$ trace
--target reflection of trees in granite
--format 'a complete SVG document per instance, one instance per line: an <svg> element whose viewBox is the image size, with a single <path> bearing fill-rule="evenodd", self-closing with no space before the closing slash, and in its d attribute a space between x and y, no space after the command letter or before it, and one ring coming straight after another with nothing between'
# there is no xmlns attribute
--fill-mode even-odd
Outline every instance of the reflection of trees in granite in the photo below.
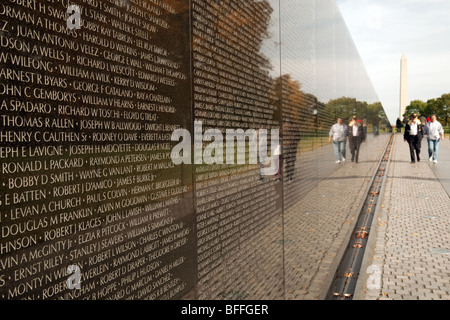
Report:
<svg viewBox="0 0 450 320"><path fill-rule="evenodd" d="M190 38L187 34L187 21L190 21L190 17L189 2L184 0L166 0L163 2L171 8L170 10L161 10L161 15L159 18L168 23L168 28L158 28L158 34L152 35L151 44L168 50L168 56L162 56L162 58L167 58L180 64L180 68L175 71L181 71L189 78L190 66L190 56L188 53L191 47ZM179 80L176 86L176 95L172 91L168 94L172 99L172 105L177 106L177 110L176 114L168 114L164 113L159 116L160 123L173 123L175 118L180 126L186 128L190 128L191 124L191 105L186 101L189 94L189 80L183 81ZM158 91L159 94L163 94L164 91ZM160 90L162 86L158 86L158 90Z"/></svg>
<svg viewBox="0 0 450 320"><path fill-rule="evenodd" d="M212 38L223 43L221 46L229 54L240 59L245 59L240 61L243 67L248 67L257 73L262 73L263 77L255 75L254 82L258 79L265 81L269 80L266 71L272 69L271 61L260 52L265 39L272 37L268 31L273 9L267 0L260 1L250 0L237 2L233 1L215 2L208 2L207 6L194 0L194 4L203 9L209 6L208 10L198 12L198 15L203 16L197 20L205 24L209 29L207 33L203 35L195 33L193 44L193 51L195 52L196 47L200 46ZM201 15L204 13L211 15L214 13L214 22L209 18ZM194 6L194 11L200 10Z"/></svg>
<svg viewBox="0 0 450 320"><path fill-rule="evenodd" d="M268 30L273 10L267 1L226 1L216 2L206 5L194 0L194 4L198 3L199 9L194 8L194 12L201 16L194 19L194 80L196 67L210 74L214 71L224 72L215 80L202 76L196 76L221 84L220 77L235 74L237 66L239 84L243 85L242 92L233 91L233 97L244 97L258 86L256 93L262 98L268 97L269 101L264 110L265 115L272 113L271 120L279 120L283 141L284 178L282 206L286 209L307 194L318 182L317 153L309 152L305 156L305 164L300 171L299 153L302 149L298 147L300 139L312 141L312 151L319 145L318 139L328 134L330 126L334 123L334 117L325 104L314 95L303 91L301 83L290 74L285 74L272 79L266 71L272 69L270 62L261 52L261 44L270 36ZM249 168L239 172L235 178L223 167L217 167L209 171L219 174L217 178L208 180L212 187L221 187L223 192L211 193L226 204L227 210L217 207L206 210L208 215L217 219L205 219L200 222L216 230L230 230L215 235L213 230L205 236L199 237L199 251L202 255L199 262L199 274L198 297L202 299L237 299L280 298L284 296L282 280L284 276L282 262L284 246L289 243L283 236L279 213L269 213L279 207L273 205L279 202L278 186L266 181L259 185L255 184L255 177L250 174L249 187L239 186L234 188L247 195L258 195L247 198L241 195L231 201L224 193L233 188L226 189L230 180L220 180L224 176L239 182L245 181L247 173L254 169L257 176L257 168ZM253 111L250 128L269 127L263 120L260 112ZM249 211L237 204L244 199L249 207L259 205L261 201L267 201L267 207L260 207ZM196 198L203 201L208 194L202 189ZM244 109L249 106L245 104L241 106L234 105L234 110ZM206 59L196 60L196 51ZM296 225L284 226L294 232ZM255 191L255 187L262 192L263 198ZM204 14L201 9L210 6ZM207 228L199 227L200 231ZM201 209L205 206L196 206ZM299 238L304 236L298 233Z"/></svg>
<svg viewBox="0 0 450 320"><path fill-rule="evenodd" d="M381 103L377 102L370 104L364 101L360 101L354 98L346 97L342 97L337 99L331 100L326 104L324 112L334 119L341 118L346 122L350 122L352 117L355 115L360 119L367 119L367 124L372 125L378 125L381 121L381 123L388 124L388 120Z"/></svg>
<svg viewBox="0 0 450 320"><path fill-rule="evenodd" d="M212 2L212 7L222 14L220 19L216 23L217 30L219 35L230 40L229 34L240 35L251 34L251 37L244 38L245 42L237 43L238 47L235 49L246 50L250 50L248 46L256 52L260 51L263 41L269 37L268 27L272 17L273 9L267 0L260 1L254 0L249 0L240 2L226 1L229 4L227 12L223 10L223 4L219 2Z"/></svg>
<svg viewBox="0 0 450 320"><path fill-rule="evenodd" d="M201 166L196 169L197 189L196 196L198 242L198 299L260 299L265 296L275 299L283 297L282 276L282 246L278 245L269 252L265 243L270 244L281 237L281 202L279 186L272 178L262 182L258 180L259 166L225 166ZM209 102L214 111L209 114L213 117L197 116L196 120L204 120L204 129L213 126L218 129L279 128L280 122L279 106L271 103L273 81L268 72L271 68L270 61L260 52L264 40L269 37L268 28L273 10L268 1L218 1L207 3L193 0L194 102L194 111L208 111L201 106ZM208 188L204 188L203 177L206 173L215 176L207 179ZM207 201L207 197L214 197L217 201ZM209 81L210 87L203 81Z"/></svg>
<svg viewBox="0 0 450 320"><path fill-rule="evenodd" d="M305 189L307 185L311 187L314 185L316 172L310 168L305 169L303 162L299 161L301 157L310 157L307 153L311 151L310 142L314 144L319 126L319 118L318 114L323 114L323 106L314 95L306 93L302 90L302 86L298 81L294 80L290 74L285 74L275 80L273 86L275 94L272 98L272 103L276 105L281 112L282 122L282 137L283 151L282 155L283 165L283 202L285 211L289 207L311 188Z"/></svg>
<svg viewBox="0 0 450 320"><path fill-rule="evenodd" d="M305 115L308 114L308 105L306 102L304 93L301 90L301 83L292 79L291 75L285 74L275 80L273 84L275 95L272 99L274 104L281 113L282 123L281 130L281 134L283 150L282 154L283 168L283 177L290 182L293 178L298 149L298 145L301 138L301 132L305 130L308 125Z"/></svg>
<svg viewBox="0 0 450 320"><path fill-rule="evenodd" d="M262 182L258 180L258 166L217 166L193 173L198 189L193 193L191 170L204 169L195 166L160 169L154 178L156 183L171 178L180 180L190 188L175 204L173 194L158 200L146 198L151 192L136 188L143 205L131 202L129 196L107 202L93 196L104 191L92 189L81 196L93 201L79 206L72 220L61 220L58 227L79 226L79 234L64 236L64 241L71 241L77 257L69 262L82 264L95 255L115 250L117 257L126 257L120 245L103 248L101 252L88 253L86 247L75 243L81 235L85 240L91 231L104 232L101 241L110 239L107 219L119 219L128 224L127 232L117 232L134 243L144 230L139 225L149 219L162 222L162 216L157 214L160 204L170 211L170 215L187 228L197 223L197 235L189 229L188 245L161 257L149 259L147 265L157 264L164 268L180 257L188 259L182 267L171 270L173 280L182 279L182 289L169 295L150 296L157 298L175 298L192 289L197 289L199 298L216 299L278 299L286 295L283 279L290 279L284 273L283 252L287 258L297 258L308 245L293 246L309 236L297 226L308 226L298 219L298 211L289 214L281 211L300 199L317 180L317 154L298 147L300 141L310 140L315 147L318 137L327 133L334 120L333 113L347 112L345 108L332 110L337 103L322 104L318 98L302 89L302 84L289 73L272 79L268 71L272 69L271 60L261 52L264 41L270 39L281 45L277 35L273 37L268 31L275 11L268 0L234 0L216 1L194 0L165 0L161 2L134 2L122 0L121 4L159 6L168 6L157 16L168 28L158 27L155 32L148 30L147 48L138 48L141 52L174 61L180 68L172 68L185 74L187 79L176 79L174 87L157 83L156 88L157 94L171 98L169 105L175 109L173 113L156 111L158 119L145 122L165 124L165 132L173 125L192 128L192 111L190 72L203 70L207 78L194 73L193 78L202 78L231 91L221 91L228 94L225 107L221 102L211 103L217 122L226 116L243 117L219 128L281 128L283 143L284 177L283 198L280 185L272 177ZM124 167L124 162L110 163L98 161L87 162L94 154L80 152L80 159L86 163L83 169L74 168L65 173L80 175L75 181L91 186L103 182L102 177L96 170ZM99 147L95 153L99 160L109 154L115 157L125 157L135 153L148 156L148 162L156 164L152 157L163 150L147 149L130 151L107 149L108 143L123 144L117 141L90 141L84 141L87 147ZM148 114L150 110L137 108L137 100L144 100L131 97L122 97L114 104L95 105L87 99L73 104L81 109L84 105L97 109L113 110L117 112L139 110ZM355 100L356 109L369 119L384 118L381 105L365 105ZM51 118L66 118L79 123L83 120L100 117L80 113L56 115L53 111ZM117 170L110 174L123 184L132 174ZM86 290L82 296L95 289L98 274L86 280ZM190 40L191 3L203 9L195 9L193 31L194 42ZM42 250L47 243L54 243L54 237L46 241L30 238L37 243L32 250ZM167 137L142 141L142 146L154 147L153 142L169 142ZM146 236L150 244L142 248L151 253L157 248L156 242ZM94 133L101 130L83 128L77 124L73 132ZM144 128L133 133L163 133L158 127L152 130ZM47 164L55 156L43 155L35 158ZM152 288L162 285L157 276L149 283ZM192 195L198 200L196 214L192 212ZM314 257L300 256L306 264L315 262ZM84 272L93 271L99 263L88 264ZM56 223L48 228L40 228L39 232L55 231ZM300 46L315 45L316 38L308 43L297 41ZM65 280L65 270L60 268L58 280ZM32 210L48 202L43 200L33 204ZM317 211L314 197L310 197L309 204ZM139 71L137 60L129 68ZM19 115L25 118L34 116L23 111ZM123 298L117 291L108 297ZM203 55L207 60L197 60L196 53ZM203 180L202 174L218 174ZM82 36L72 41L83 44ZM33 132L34 128L23 128L23 132ZM155 233L164 228L154 225ZM70 158L65 150L60 157ZM144 180L138 183L140 187L148 184ZM66 92L76 92L75 88L67 88ZM145 218L138 221L134 219L134 215ZM308 163L300 168L299 160ZM120 277L126 280L129 270ZM71 181L60 182L62 188ZM138 277L132 281L140 282L144 277ZM83 148L80 142L71 146ZM16 203L25 209L27 203ZM120 44L120 39L107 38ZM328 48L329 41L320 41ZM288 230L284 239L283 226ZM40 56L35 56L36 60L46 60ZM16 267L12 272L22 267L18 262ZM125 11L116 0L115 5ZM19 80L10 82L20 86ZM281 214L286 218L282 226ZM2 194L10 191L3 187ZM118 185L105 191L118 189ZM148 170L139 163L141 170ZM302 74L310 74L302 68ZM135 162L131 170L138 168ZM96 295L101 299L108 295ZM353 101L346 106L351 109ZM130 216L125 217L125 208ZM276 56L280 48L275 47ZM69 80L76 76L68 75ZM59 171L65 168L52 168ZM302 30L308 36L308 30Z"/></svg>

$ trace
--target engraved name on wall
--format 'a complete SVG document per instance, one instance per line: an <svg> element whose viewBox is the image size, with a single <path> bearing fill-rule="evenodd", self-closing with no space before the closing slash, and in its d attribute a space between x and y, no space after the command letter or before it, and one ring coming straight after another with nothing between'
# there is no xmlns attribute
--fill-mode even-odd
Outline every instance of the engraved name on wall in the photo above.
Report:
<svg viewBox="0 0 450 320"><path fill-rule="evenodd" d="M69 30L66 25L68 2L64 0L40 1L9 0L0 3L0 159L1 163L0 204L0 299L167 299L180 297L193 286L193 278L188 276L193 260L192 199L189 172L173 165L170 159L172 131L189 124L189 104L184 97L189 94L189 37L186 33L189 10L184 1L105 1L89 0L79 1L81 12L81 29ZM70 264L80 267L81 290L68 290L66 282Z"/></svg>

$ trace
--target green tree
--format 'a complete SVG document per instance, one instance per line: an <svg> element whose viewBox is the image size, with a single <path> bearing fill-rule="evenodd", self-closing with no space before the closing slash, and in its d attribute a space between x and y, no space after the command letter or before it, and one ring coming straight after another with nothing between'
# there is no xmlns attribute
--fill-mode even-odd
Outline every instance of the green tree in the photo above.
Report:
<svg viewBox="0 0 450 320"><path fill-rule="evenodd" d="M421 115L424 114L428 114L428 111L429 103L425 102L421 100L412 100L410 104L406 109L405 114L404 113L403 117L409 119L409 116L414 113Z"/></svg>
<svg viewBox="0 0 450 320"><path fill-rule="evenodd" d="M448 120L450 116L450 93L446 94L444 94L437 100L440 100L440 103L437 105L440 107L439 114L439 119L443 121L445 124L445 126L448 126L449 122Z"/></svg>
<svg viewBox="0 0 450 320"><path fill-rule="evenodd" d="M326 104L325 108L324 113L333 117L337 120L337 118L341 118L345 121L350 121L353 115L357 115L360 118L364 118L366 114L367 106L367 102L361 102L354 98L344 97L332 100L331 100Z"/></svg>
<svg viewBox="0 0 450 320"><path fill-rule="evenodd" d="M365 112L365 118L367 118L369 122L372 118L373 119L377 118L384 119L386 115L385 116L384 110L382 106L381 102L377 102L367 106L367 108Z"/></svg>
<svg viewBox="0 0 450 320"><path fill-rule="evenodd" d="M425 112L427 115L436 114L437 118L440 119L442 118L444 103L444 102L441 98L437 98L435 99L431 99L427 101L427 105L426 112Z"/></svg>
<svg viewBox="0 0 450 320"><path fill-rule="evenodd" d="M430 99L426 102L419 100L415 100L408 106L404 115L405 118L409 118L412 113L416 113L420 115L429 116L436 113L437 118L448 127L450 115L450 93L447 93L438 98Z"/></svg>
<svg viewBox="0 0 450 320"><path fill-rule="evenodd" d="M350 121L353 115L357 115L359 119L366 119L368 124L377 124L382 123L388 125L389 123L388 119L381 102L377 102L370 104L364 101L359 101L355 98L344 97L334 100L330 100L325 107L324 113L336 119L341 117L345 121Z"/></svg>

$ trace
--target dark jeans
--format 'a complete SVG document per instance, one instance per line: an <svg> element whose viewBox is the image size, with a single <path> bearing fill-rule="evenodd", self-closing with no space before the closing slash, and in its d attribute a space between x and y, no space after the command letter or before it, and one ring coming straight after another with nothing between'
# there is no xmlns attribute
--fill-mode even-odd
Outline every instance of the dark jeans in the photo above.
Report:
<svg viewBox="0 0 450 320"><path fill-rule="evenodd" d="M410 148L411 162L415 162L417 156L417 161L421 162L420 161L420 155L421 151L422 141L423 140L419 139L419 136L410 136L408 140L409 146Z"/></svg>
<svg viewBox="0 0 450 320"><path fill-rule="evenodd" d="M358 162L359 161L359 157L360 147L362 143L362 141L358 138L355 139L351 138L349 140L349 144L350 150L352 157L352 161L356 160L354 161Z"/></svg>

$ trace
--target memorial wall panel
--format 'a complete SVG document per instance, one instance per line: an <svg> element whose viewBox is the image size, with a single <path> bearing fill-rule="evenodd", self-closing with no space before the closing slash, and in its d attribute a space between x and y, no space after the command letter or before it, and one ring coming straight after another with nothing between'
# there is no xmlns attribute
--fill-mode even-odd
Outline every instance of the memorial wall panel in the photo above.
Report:
<svg viewBox="0 0 450 320"><path fill-rule="evenodd" d="M298 0L284 0L280 2L281 56L281 70L284 81L282 88L282 114L284 122L294 124L289 136L283 135L284 180L283 185L284 227L285 299L318 299L321 293L318 288L325 289L325 284L332 272L322 272L331 266L342 237L342 230L352 223L354 205L360 201L357 190L352 190L353 199L344 201L345 195L339 196L348 184L369 178L356 173L363 168L370 173L375 161L363 161L356 166L352 164L337 164L329 138L330 129L339 117L347 126L355 114L364 124L373 148L378 148L383 142L372 138L371 133L377 121L376 116L383 117L381 104L377 105L377 96L335 1ZM374 156L369 149L363 147L361 157L370 159ZM350 163L351 157L347 144L346 158Z"/></svg>
<svg viewBox="0 0 450 320"><path fill-rule="evenodd" d="M252 150L249 145L251 139L261 129L272 130L280 127L280 104L276 103L277 95L276 80L270 76L271 62L262 51L263 41L277 41L278 33L272 35L268 33L269 24L278 24L278 7L275 1L264 1L246 0L217 2L213 1L193 0L193 85L195 122L199 123L196 134L204 137L204 141L211 141L212 137L206 138L209 130L215 130L214 137L215 150L211 151L211 144L207 142L198 146L203 152L204 159L196 159L200 165L195 167L195 209L197 214L198 254L198 294L200 299L257 299L264 297L276 299L283 297L282 274L282 247L278 242L282 239L281 228L281 178L277 173L262 177L259 166L250 164ZM212 152L215 156L209 162L205 158ZM243 144L242 153L238 148L242 137ZM278 51L275 47L272 54L277 55ZM230 130L234 134L230 139Z"/></svg>
<svg viewBox="0 0 450 320"><path fill-rule="evenodd" d="M0 18L7 23L1 35L1 167L2 173L1 195L0 292L3 299L36 299L168 299L181 297L194 287L195 247L191 168L174 166L170 157L172 147L171 134L175 129L189 125L191 121L190 95L189 14L189 5L184 1L83 1L81 8L81 29L68 29L65 1L4 1L0 6ZM80 274L81 290L67 290L68 278Z"/></svg>
<svg viewBox="0 0 450 320"><path fill-rule="evenodd" d="M335 2L329 0L79 0L76 12L66 0L30 1L8 0L0 4L0 299L215 299L226 300L286 298L292 289L292 277L302 278L297 272L310 272L292 263L293 257L313 266L317 263L308 248L298 248L300 240L311 235L299 233L295 218L308 212L298 204L337 168L329 165L327 143L329 129L338 116L348 121L355 111L366 117L370 130L383 119L367 111L378 99ZM319 217L311 215L310 220L321 224Z"/></svg>

